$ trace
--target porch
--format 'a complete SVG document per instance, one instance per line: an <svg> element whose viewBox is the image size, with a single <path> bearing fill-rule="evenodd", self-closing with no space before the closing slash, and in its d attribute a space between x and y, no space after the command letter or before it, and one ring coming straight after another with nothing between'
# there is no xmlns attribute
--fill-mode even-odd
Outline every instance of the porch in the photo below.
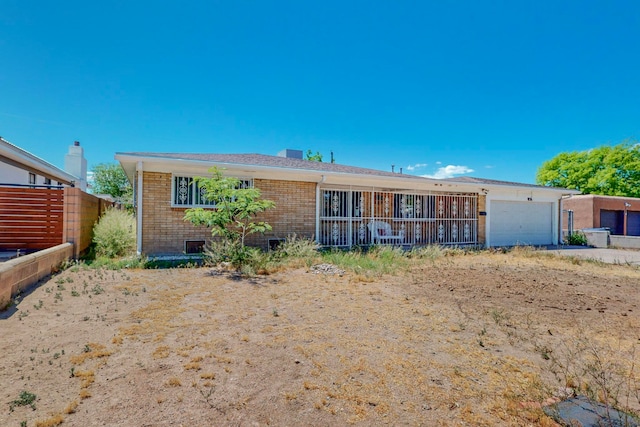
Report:
<svg viewBox="0 0 640 427"><path fill-rule="evenodd" d="M414 191L378 189L327 187L321 187L318 196L318 207L317 234L319 243L326 247L339 247L364 246L374 244L412 246L435 244L444 245L474 245L478 243L478 195L471 193L452 193L428 191Z"/></svg>

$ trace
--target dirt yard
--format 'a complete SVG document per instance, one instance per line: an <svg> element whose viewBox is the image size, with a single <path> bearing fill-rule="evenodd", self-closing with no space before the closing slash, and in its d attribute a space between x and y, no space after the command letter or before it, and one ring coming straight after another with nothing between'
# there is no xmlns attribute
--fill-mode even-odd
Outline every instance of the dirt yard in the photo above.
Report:
<svg viewBox="0 0 640 427"><path fill-rule="evenodd" d="M51 277L1 316L0 426L118 426L239 426L442 425L495 426L556 425L540 408L572 390L601 399L618 399L621 405L640 410L640 315L640 271L637 267L603 264L524 253L476 253L420 261L396 275L371 277L361 274L316 274L305 267L248 279L209 268L105 271L76 266Z"/></svg>

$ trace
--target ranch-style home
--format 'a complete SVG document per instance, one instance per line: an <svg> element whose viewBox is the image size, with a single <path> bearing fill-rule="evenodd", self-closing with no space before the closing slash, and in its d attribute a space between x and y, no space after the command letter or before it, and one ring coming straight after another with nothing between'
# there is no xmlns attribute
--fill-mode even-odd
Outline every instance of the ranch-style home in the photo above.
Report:
<svg viewBox="0 0 640 427"><path fill-rule="evenodd" d="M455 179L439 180L392 172L304 160L300 150L285 150L277 156L257 154L204 154L137 152L118 152L116 156L134 187L138 226L138 252L152 256L197 253L211 237L210 229L194 226L183 220L186 209L192 207L215 208L202 195L194 180L194 176L210 176L209 169L216 166L227 175L239 178L244 185L260 188L263 197L274 201L277 207L264 213L258 220L266 221L274 228L263 235L252 235L249 243L266 248L293 234L316 239L324 247L349 247L359 245L384 244L405 246L435 244L443 245L510 246L519 244L546 245L560 243L562 197L578 193L571 190L465 177Z"/></svg>

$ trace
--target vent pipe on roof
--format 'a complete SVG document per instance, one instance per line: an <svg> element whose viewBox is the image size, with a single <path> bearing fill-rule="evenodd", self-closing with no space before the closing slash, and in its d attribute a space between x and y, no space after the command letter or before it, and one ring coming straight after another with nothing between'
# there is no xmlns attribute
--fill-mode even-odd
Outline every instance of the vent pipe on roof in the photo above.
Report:
<svg viewBox="0 0 640 427"><path fill-rule="evenodd" d="M392 164L391 167L391 172L394 173L395 171L395 165Z"/></svg>

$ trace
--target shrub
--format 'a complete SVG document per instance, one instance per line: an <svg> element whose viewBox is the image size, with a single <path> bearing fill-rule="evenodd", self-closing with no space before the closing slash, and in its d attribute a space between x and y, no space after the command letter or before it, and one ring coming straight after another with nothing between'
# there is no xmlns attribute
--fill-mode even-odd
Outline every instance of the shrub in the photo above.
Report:
<svg viewBox="0 0 640 427"><path fill-rule="evenodd" d="M240 244L231 240L224 239L219 241L213 241L206 245L203 253L205 264L212 266L218 265L224 263L228 263L237 270L250 259L251 248Z"/></svg>
<svg viewBox="0 0 640 427"><path fill-rule="evenodd" d="M276 248L276 255L281 258L311 259L316 258L319 254L320 245L312 239L299 238L294 234L287 237L288 238Z"/></svg>
<svg viewBox="0 0 640 427"><path fill-rule="evenodd" d="M93 241L96 246L96 254L111 258L128 255L134 251L136 246L136 225L134 216L126 211L111 208L107 210L94 227L94 234Z"/></svg>
<svg viewBox="0 0 640 427"><path fill-rule="evenodd" d="M586 246L588 243L587 239L584 233L580 232L575 232L568 236L566 238L566 243L570 245L577 245Z"/></svg>

